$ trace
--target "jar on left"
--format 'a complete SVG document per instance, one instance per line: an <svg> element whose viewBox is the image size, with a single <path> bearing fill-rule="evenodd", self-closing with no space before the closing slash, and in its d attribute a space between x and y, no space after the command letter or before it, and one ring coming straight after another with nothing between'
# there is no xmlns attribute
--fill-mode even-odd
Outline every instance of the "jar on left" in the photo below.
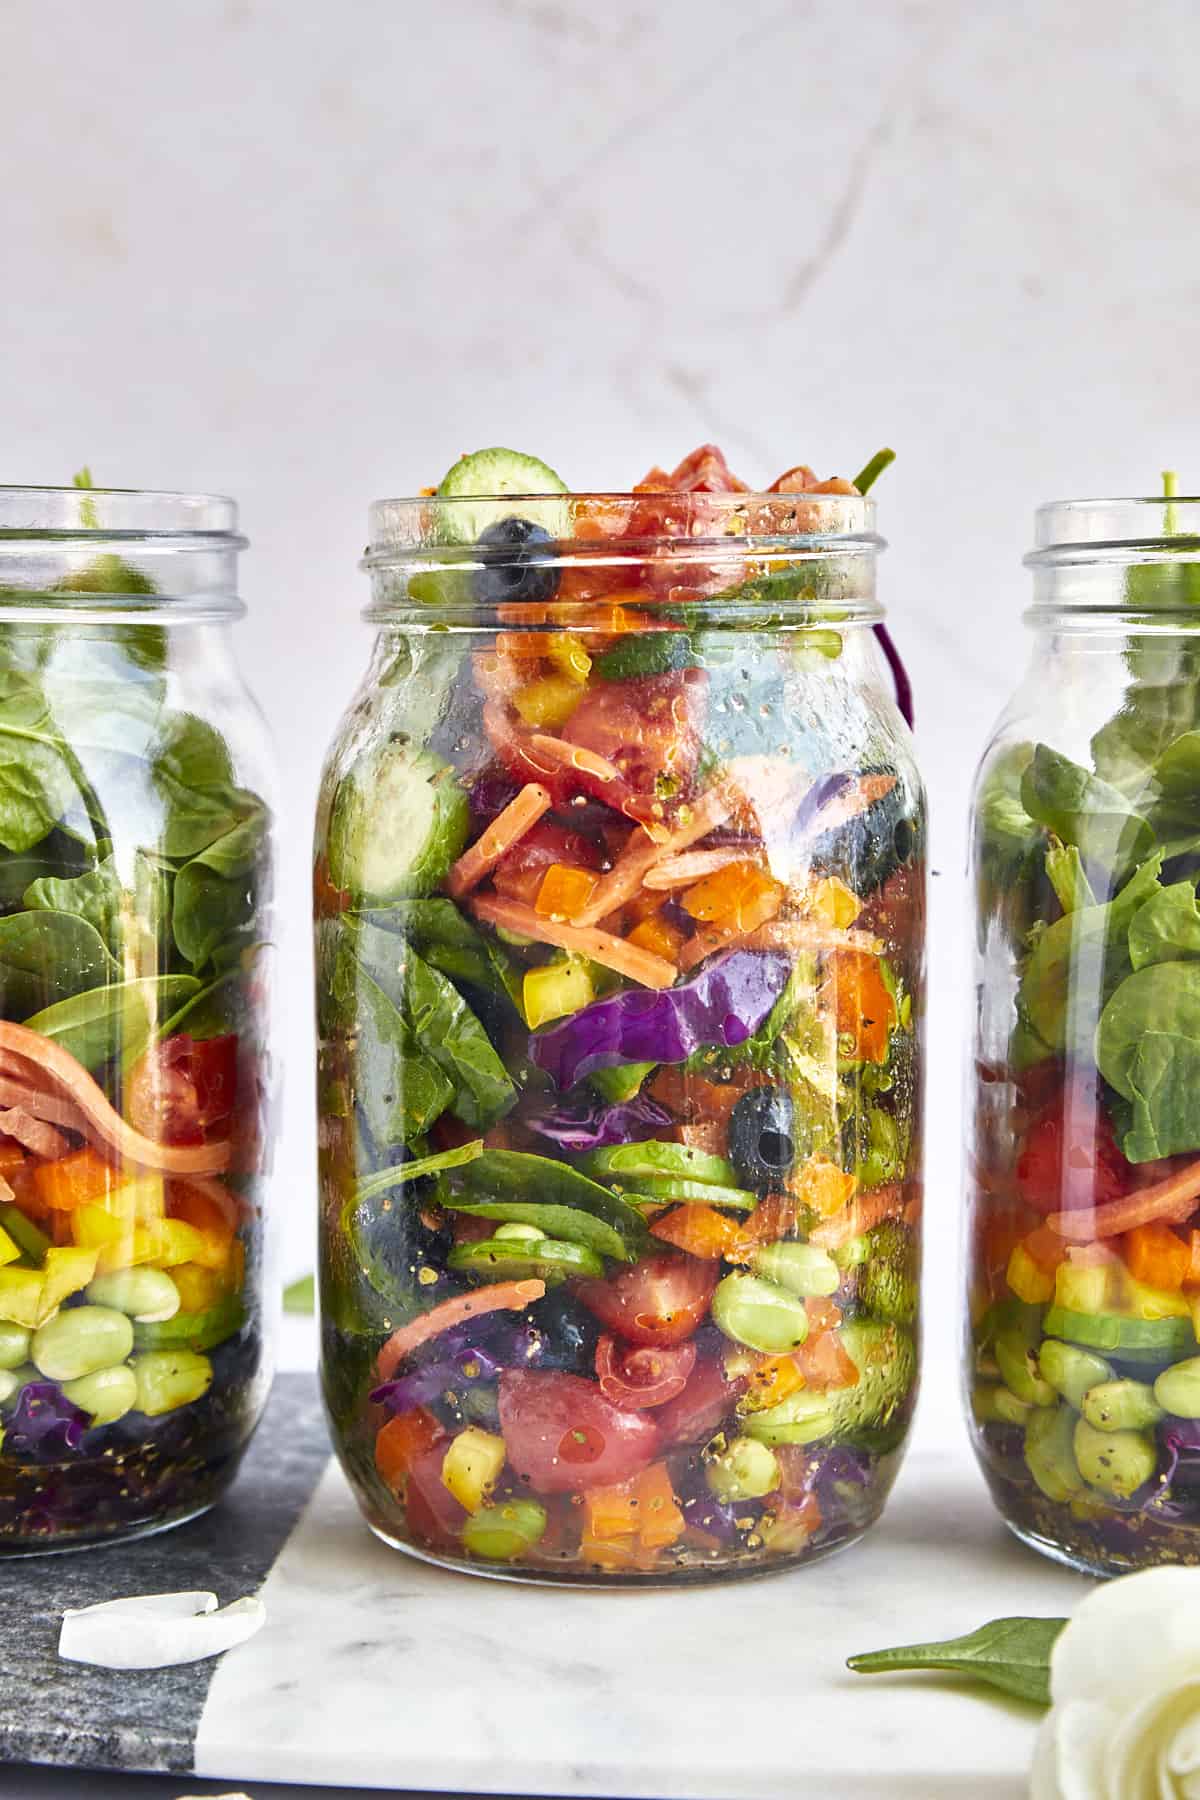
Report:
<svg viewBox="0 0 1200 1800"><path fill-rule="evenodd" d="M73 489L0 488L0 1554L62 1550L166 1528L206 1510L228 1487L260 1415L269 1382L270 1309L264 1302L264 1188L272 1132L267 963L272 932L270 762L263 724L233 660L231 627L245 612L236 592L237 511L227 498L77 487Z"/></svg>

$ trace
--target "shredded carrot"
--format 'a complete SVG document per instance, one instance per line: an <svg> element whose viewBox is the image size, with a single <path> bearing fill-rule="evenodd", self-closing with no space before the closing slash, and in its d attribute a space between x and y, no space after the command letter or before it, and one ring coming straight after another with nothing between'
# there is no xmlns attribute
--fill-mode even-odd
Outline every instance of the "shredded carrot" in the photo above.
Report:
<svg viewBox="0 0 1200 1800"><path fill-rule="evenodd" d="M1080 1241L1114 1237L1149 1222L1182 1223L1192 1216L1200 1202L1200 1162L1199 1158L1174 1175L1134 1193L1093 1208L1081 1208L1051 1214L1046 1223L1061 1236Z"/></svg>
<svg viewBox="0 0 1200 1800"><path fill-rule="evenodd" d="M56 1127L19 1107L0 1111L0 1132L14 1139L37 1157L49 1160L64 1157L70 1148L69 1142Z"/></svg>
<svg viewBox="0 0 1200 1800"><path fill-rule="evenodd" d="M756 949L781 948L819 953L844 948L880 955L882 946L877 938L867 932L840 929L810 918L781 920L774 919L749 931L725 931L710 927L697 932L688 940L680 954L680 968L686 970L718 950L734 947Z"/></svg>
<svg viewBox="0 0 1200 1800"><path fill-rule="evenodd" d="M902 1189L897 1185L892 1184L858 1196L838 1213L827 1219L810 1232L808 1241L825 1249L836 1249L890 1217L897 1216L903 1209Z"/></svg>
<svg viewBox="0 0 1200 1800"><path fill-rule="evenodd" d="M603 931L545 918L530 906L494 895L472 897L467 904L476 917L485 922L583 955L652 989L672 986L678 974L674 964Z"/></svg>
<svg viewBox="0 0 1200 1800"><path fill-rule="evenodd" d="M0 1075L0 1108L16 1108L59 1127L83 1133L83 1120L78 1108L70 1101L40 1090L28 1079L21 1079L5 1073ZM5 1065L9 1069L23 1068L28 1072L28 1066L14 1058Z"/></svg>
<svg viewBox="0 0 1200 1800"><path fill-rule="evenodd" d="M446 879L447 891L453 899L460 899L478 884L551 807L551 795L539 783L528 783L453 865Z"/></svg>
<svg viewBox="0 0 1200 1800"><path fill-rule="evenodd" d="M530 1279L499 1283L450 1298L415 1318L391 1335L381 1347L376 1360L376 1374L380 1382L388 1381L413 1350L450 1327L497 1310L521 1311L543 1297L546 1286L541 1280Z"/></svg>
<svg viewBox="0 0 1200 1800"><path fill-rule="evenodd" d="M585 773L605 784L623 781L620 770L610 761L587 749L542 733L534 733L531 739L531 748L552 766L563 767Z"/></svg>
<svg viewBox="0 0 1200 1800"><path fill-rule="evenodd" d="M654 841L644 829L635 832L610 872L602 879L589 905L575 921L582 926L592 925L632 899L642 885L646 873L662 859L690 846L723 822L732 807L733 797L724 785L709 789L693 806L681 809L677 823L661 841Z"/></svg>
<svg viewBox="0 0 1200 1800"><path fill-rule="evenodd" d="M719 848L694 851L666 857L648 870L644 878L644 887L653 890L665 890L687 886L732 865L749 861L745 844L733 844Z"/></svg>

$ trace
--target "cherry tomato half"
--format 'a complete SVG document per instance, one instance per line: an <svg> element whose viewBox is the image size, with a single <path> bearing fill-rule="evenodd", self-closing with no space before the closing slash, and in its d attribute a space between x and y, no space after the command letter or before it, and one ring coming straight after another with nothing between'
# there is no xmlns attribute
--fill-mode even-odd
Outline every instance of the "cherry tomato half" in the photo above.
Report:
<svg viewBox="0 0 1200 1800"><path fill-rule="evenodd" d="M683 1392L696 1360L696 1346L689 1342L673 1347L643 1347L621 1350L607 1334L599 1339L596 1350L595 1367L601 1390L615 1405L628 1410L643 1410L663 1406Z"/></svg>
<svg viewBox="0 0 1200 1800"><path fill-rule="evenodd" d="M1016 1183L1022 1199L1041 1214L1102 1205L1130 1191L1136 1184L1136 1174L1119 1149L1094 1084L1080 1082L1066 1084L1031 1123L1016 1163Z"/></svg>
<svg viewBox="0 0 1200 1800"><path fill-rule="evenodd" d="M499 1377L499 1420L512 1467L539 1493L579 1492L625 1480L648 1466L655 1456L659 1441L658 1429L646 1413L624 1410L611 1403L594 1382L563 1372L506 1370Z"/></svg>

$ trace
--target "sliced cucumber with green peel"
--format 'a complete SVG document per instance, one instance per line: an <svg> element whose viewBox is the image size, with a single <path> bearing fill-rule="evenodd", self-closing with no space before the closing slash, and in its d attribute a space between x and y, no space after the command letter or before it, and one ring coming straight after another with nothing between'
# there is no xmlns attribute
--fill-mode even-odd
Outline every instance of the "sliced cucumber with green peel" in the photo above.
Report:
<svg viewBox="0 0 1200 1800"><path fill-rule="evenodd" d="M750 1211L758 1204L758 1194L724 1184L709 1183L666 1176L639 1175L625 1178L636 1186L636 1191L621 1189L627 1199L635 1204L644 1201L660 1205L665 1202L692 1203Z"/></svg>
<svg viewBox="0 0 1200 1800"><path fill-rule="evenodd" d="M134 1322L133 1330L135 1350L184 1350L202 1352L215 1347L237 1333L245 1323L246 1311L240 1297L233 1296L201 1312L178 1312L169 1320Z"/></svg>
<svg viewBox="0 0 1200 1800"><path fill-rule="evenodd" d="M333 804L328 843L329 873L335 887L348 891L356 899L381 902L427 895L437 887L465 847L469 831L469 800L453 768L437 755L396 738L362 760L340 785Z"/></svg>
<svg viewBox="0 0 1200 1800"><path fill-rule="evenodd" d="M630 1178L675 1176L732 1187L736 1186L736 1176L732 1166L726 1159L691 1146L656 1140L607 1147L590 1152L580 1159L580 1166L594 1178L605 1180L618 1176Z"/></svg>
<svg viewBox="0 0 1200 1800"><path fill-rule="evenodd" d="M566 496L567 486L553 469L536 457L498 446L462 456L451 468L438 486L436 498L462 503L442 509L441 536L448 543L469 544L477 542L487 528L505 517L520 516L542 527L555 540L569 536L570 510L566 499L550 498L531 500L532 496ZM505 496L522 502L516 506Z"/></svg>
<svg viewBox="0 0 1200 1800"><path fill-rule="evenodd" d="M578 1276L603 1276L604 1264L601 1255L583 1245L550 1239L498 1238L458 1245L449 1253L447 1264L450 1269L498 1281L534 1278L551 1284Z"/></svg>
<svg viewBox="0 0 1200 1800"><path fill-rule="evenodd" d="M626 635L611 649L598 656L593 663L593 673L602 679L612 681L656 675L699 666L701 661L688 634L677 630Z"/></svg>
<svg viewBox="0 0 1200 1800"><path fill-rule="evenodd" d="M1197 1345L1191 1320L1182 1316L1151 1320L1113 1313L1076 1313L1052 1304L1046 1312L1042 1326L1046 1336L1065 1340L1108 1352L1123 1360L1158 1360L1196 1351Z"/></svg>

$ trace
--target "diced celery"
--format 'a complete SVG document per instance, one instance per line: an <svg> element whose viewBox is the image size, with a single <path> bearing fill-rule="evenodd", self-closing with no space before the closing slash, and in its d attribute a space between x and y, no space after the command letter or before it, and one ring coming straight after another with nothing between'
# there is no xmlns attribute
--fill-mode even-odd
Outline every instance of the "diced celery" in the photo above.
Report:
<svg viewBox="0 0 1200 1800"><path fill-rule="evenodd" d="M40 1263L51 1243L50 1238L39 1229L16 1204L10 1202L0 1204L0 1225L18 1246L22 1255L33 1262Z"/></svg>

